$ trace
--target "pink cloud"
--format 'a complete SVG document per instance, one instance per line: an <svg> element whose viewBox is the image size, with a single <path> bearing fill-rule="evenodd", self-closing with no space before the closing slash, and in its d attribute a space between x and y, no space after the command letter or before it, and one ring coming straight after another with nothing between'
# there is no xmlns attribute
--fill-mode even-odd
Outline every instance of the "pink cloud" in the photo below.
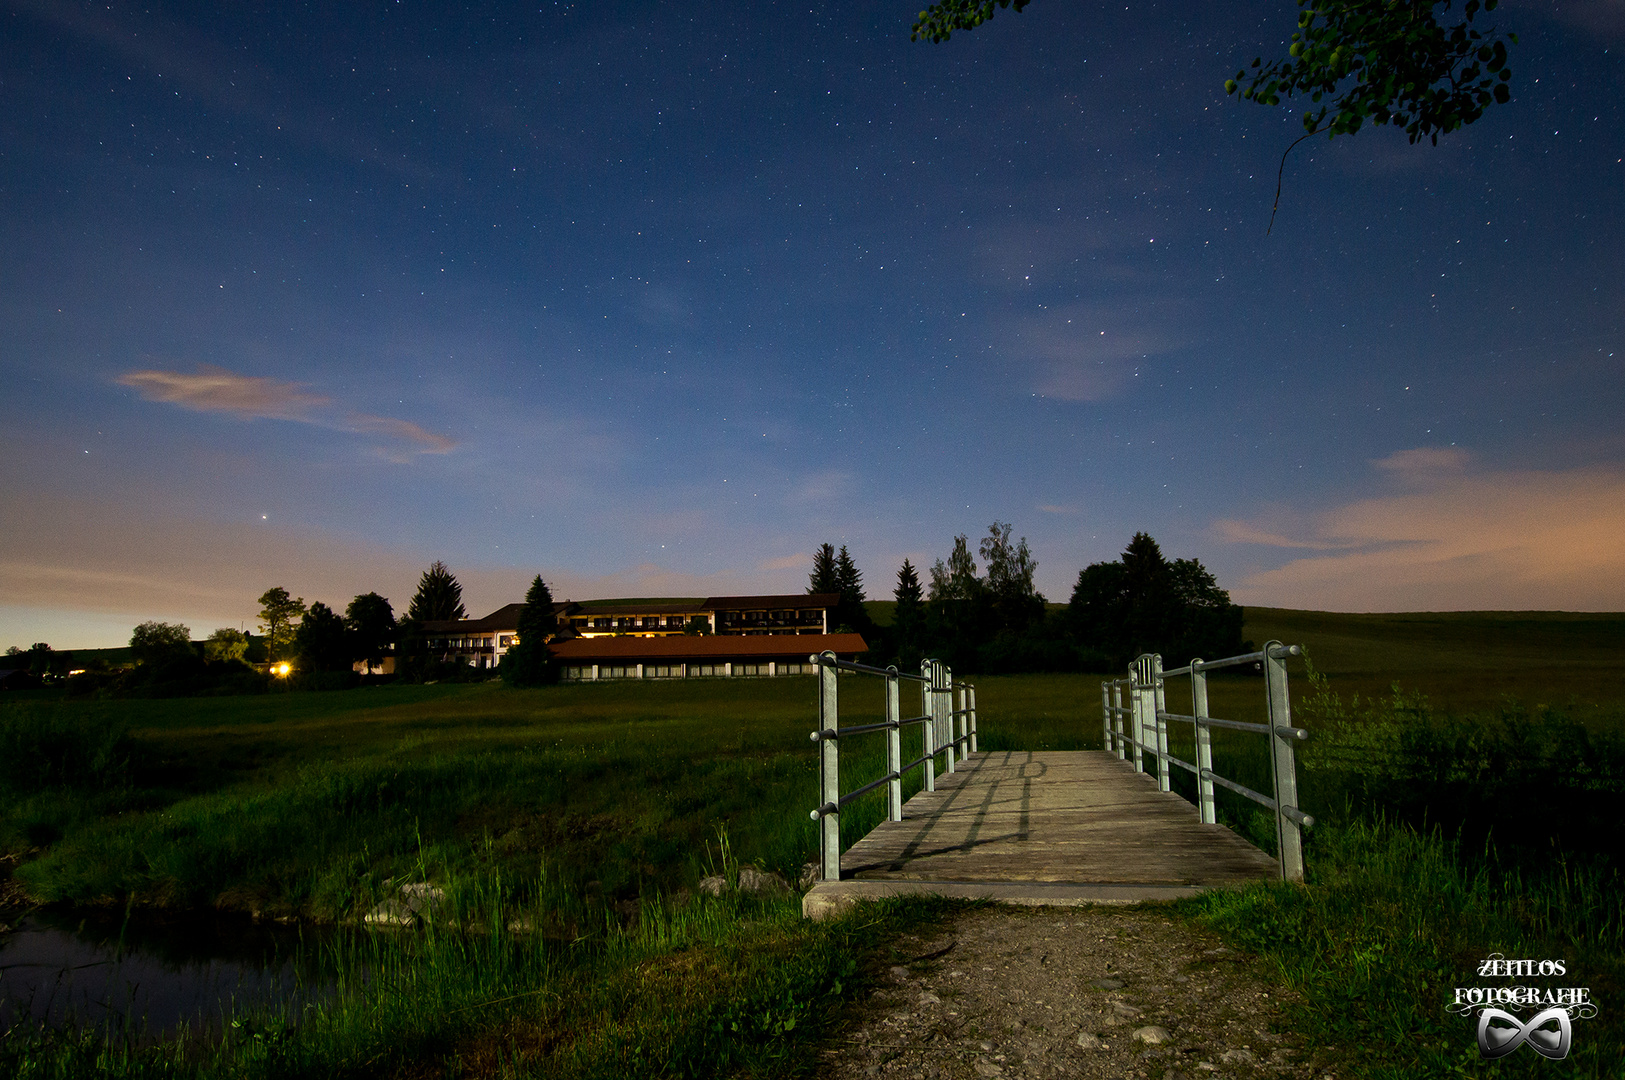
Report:
<svg viewBox="0 0 1625 1080"><path fill-rule="evenodd" d="M413 454L447 454L459 445L455 440L403 419L350 411L340 419L330 407L333 399L306 391L303 384L279 381L266 377L244 375L214 366L202 366L193 374L152 369L129 372L117 378L116 383L136 389L144 399L176 405L195 411L224 413L244 420L274 419L305 423L355 434L380 434L408 447L407 453L385 447L382 452L393 461L407 462Z"/></svg>
<svg viewBox="0 0 1625 1080"><path fill-rule="evenodd" d="M1625 599L1625 470L1612 466L1553 471L1534 470L1470 473L1461 468L1467 459L1409 450L1377 464L1407 474L1404 493L1357 500L1312 515L1297 537L1245 522L1219 522L1219 534L1233 541L1336 553L1304 557L1248 577L1232 592L1239 602L1314 609L1371 611L1504 609L1517 610L1623 610Z"/></svg>
<svg viewBox="0 0 1625 1080"><path fill-rule="evenodd" d="M198 411L227 413L243 419L263 418L307 421L312 410L329 404L329 398L304 392L300 384L281 382L265 377L245 376L218 367L202 366L193 374L156 370L133 371L119 377L117 383L136 389L147 400L165 402Z"/></svg>

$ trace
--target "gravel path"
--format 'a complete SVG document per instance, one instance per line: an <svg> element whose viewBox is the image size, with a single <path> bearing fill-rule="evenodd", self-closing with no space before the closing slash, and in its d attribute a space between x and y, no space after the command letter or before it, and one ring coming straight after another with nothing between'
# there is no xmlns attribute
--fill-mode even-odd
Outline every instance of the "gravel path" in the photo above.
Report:
<svg viewBox="0 0 1625 1080"><path fill-rule="evenodd" d="M890 965L868 999L854 1006L821 1054L820 1077L974 1078L1071 1076L1131 1080L1203 1080L1212 1076L1322 1080L1333 1075L1315 1067L1314 1053L1279 1024L1283 992L1259 976L1254 961L1223 946L1217 938L1149 908L1029 908L995 906L967 911L928 932L895 941Z"/></svg>

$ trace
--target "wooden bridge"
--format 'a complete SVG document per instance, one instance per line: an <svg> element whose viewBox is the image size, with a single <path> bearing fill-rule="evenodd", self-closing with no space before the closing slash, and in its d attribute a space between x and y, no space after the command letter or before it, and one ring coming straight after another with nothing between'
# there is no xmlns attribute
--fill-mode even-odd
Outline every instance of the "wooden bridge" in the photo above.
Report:
<svg viewBox="0 0 1625 1080"><path fill-rule="evenodd" d="M836 669L864 671L859 665L828 661L820 730L826 803L812 813L823 820L823 877L803 898L804 915L821 919L857 901L914 892L1021 904L1066 906L1169 899L1250 881L1303 876L1297 829L1313 821L1296 808L1295 769L1290 743L1306 736L1287 715L1284 658L1295 651L1272 643L1259 653L1167 673L1192 675L1196 716L1171 715L1165 711L1160 658L1144 657L1130 678L1103 687L1104 751L976 752L974 691L958 694L960 709L953 708L957 684L927 666L921 716L904 721L898 713L895 672L888 676L888 722L841 729L834 698ZM1209 725L1268 732L1277 751L1274 799L1211 773ZM1270 669L1265 681L1272 722L1266 726L1207 718L1204 669L1258 659ZM1276 810L1284 849L1273 857L1214 822L1212 793L1215 782ZM892 741L888 775L845 796L839 794L837 745L841 738L885 729ZM891 787L890 817L844 853L838 846L839 805L884 783ZM918 761L906 766L896 759L895 734L905 724L918 722L932 744ZM1198 761L1184 762L1168 753L1167 723L1184 720L1195 725ZM1169 764L1184 767L1198 777L1199 801L1195 805L1169 790ZM926 788L901 805L899 777L917 764L928 770ZM935 760L946 751L947 772L935 776Z"/></svg>

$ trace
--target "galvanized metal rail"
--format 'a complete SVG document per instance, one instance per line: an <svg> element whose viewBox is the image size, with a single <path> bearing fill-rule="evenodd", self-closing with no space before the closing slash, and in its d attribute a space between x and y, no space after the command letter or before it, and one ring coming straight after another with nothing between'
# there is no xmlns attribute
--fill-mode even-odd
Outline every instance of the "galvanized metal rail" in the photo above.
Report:
<svg viewBox="0 0 1625 1080"><path fill-rule="evenodd" d="M1215 824L1214 785L1224 787L1274 811L1276 817L1277 855L1282 880L1303 881L1302 831L1315 821L1298 807L1294 744L1309 737L1308 731L1291 725L1286 659L1302 654L1302 648L1271 641L1262 650L1215 661L1194 660L1182 668L1163 671L1161 655L1145 654L1133 661L1128 678L1102 682L1103 733L1106 749L1125 761L1131 753L1136 772L1145 772L1145 754L1156 758L1158 788L1170 791L1170 765L1178 765L1197 779L1197 802L1201 823ZM1269 723L1259 725L1208 716L1207 672L1247 664L1263 666ZM1266 795L1217 774L1212 767L1211 731L1212 727L1268 734L1273 795ZM1168 725L1171 720L1194 725L1196 762L1186 761L1168 752ZM1189 675L1194 715L1169 713L1166 708L1165 679ZM1128 718L1133 733L1125 732L1124 717ZM1130 704L1122 703L1126 689Z"/></svg>
<svg viewBox="0 0 1625 1080"><path fill-rule="evenodd" d="M820 826L820 881L840 881L840 810L851 801L884 785L888 787L888 820L903 821L902 777L911 769L922 768L924 790L935 791L935 763L938 755L944 755L944 773L955 772L956 756L977 752L975 688L971 684L953 681L949 666L931 658L922 662L920 676L900 673L895 666L884 669L838 659L831 651L809 657L819 668L820 693L819 728L809 736L820 748L820 805L809 814ZM839 747L842 739L885 731L887 738L887 771L881 776L843 795L840 790ZM841 672L884 678L885 721L841 727L839 723L838 678ZM906 725L922 725L922 755L907 764L901 762L901 732ZM922 714L905 718L900 715L900 684L905 680L920 685Z"/></svg>

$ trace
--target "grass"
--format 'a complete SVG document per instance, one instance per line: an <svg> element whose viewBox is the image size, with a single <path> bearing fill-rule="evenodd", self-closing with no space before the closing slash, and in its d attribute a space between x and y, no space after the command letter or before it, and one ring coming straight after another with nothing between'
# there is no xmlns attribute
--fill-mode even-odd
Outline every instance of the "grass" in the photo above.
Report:
<svg viewBox="0 0 1625 1080"><path fill-rule="evenodd" d="M267 1011L237 1017L226 1040L206 1044L181 1038L151 1045L75 1032L16 1031L0 1042L0 1071L23 1080L93 1076L172 1080L399 1076L613 1078L633 1076L798 1076L812 1073L811 1049L838 1009L861 994L887 937L940 916L951 904L919 899L890 902L821 924L801 919L797 899L754 900L733 895L676 906L651 904L633 927L611 926L591 939L567 943L509 932L506 920L517 908L486 877L456 890L464 929L433 927L412 935L376 934L350 940L326 965L340 973L336 986L299 1016Z"/></svg>
<svg viewBox="0 0 1625 1080"><path fill-rule="evenodd" d="M884 907L838 925L802 923L795 900L693 897L698 878L743 860L793 878L814 850L816 684L811 678L563 686L527 692L486 684L174 700L68 703L46 693L0 706L0 847L33 900L199 907L349 921L408 879L449 886L462 930L358 937L334 963L345 975L333 997L300 1017L248 1016L219 1047L176 1041L148 1047L68 1033L15 1033L0 1042L0 1073L28 1076L261 1076L644 1075L793 1074L887 932L947 912L948 906ZM1625 761L1616 733L1625 714L1620 616L1358 616L1249 609L1248 636L1304 644L1331 682L1317 687L1293 668L1294 717L1317 735L1303 750L1302 804L1326 824L1308 835L1308 886L1263 885L1195 900L1177 909L1264 957L1312 1003L1292 1020L1344 1076L1517 1076L1534 1070L1530 1053L1484 1069L1477 1061L1470 1025L1442 1008L1488 952L1569 959L1603 1004L1599 1018L1575 1022L1575 1055L1544 1074L1605 1077L1622 1044L1615 1006L1622 986L1619 853L1593 840L1615 834ZM1098 748L1101 674L978 678L982 747L992 750ZM1219 731L1214 750L1220 774L1267 791L1267 768L1257 736ZM1262 680L1232 673L1210 680L1213 714L1261 721ZM1222 819L1272 851L1272 818L1221 789ZM879 775L883 742L879 736L843 748L844 788ZM880 718L878 683L842 681L843 724ZM879 791L843 812L842 837L851 844L883 816ZM1174 727L1174 750L1189 758L1189 736ZM1169 709L1189 708L1173 683ZM1527 706L1502 696L1518 686Z"/></svg>

